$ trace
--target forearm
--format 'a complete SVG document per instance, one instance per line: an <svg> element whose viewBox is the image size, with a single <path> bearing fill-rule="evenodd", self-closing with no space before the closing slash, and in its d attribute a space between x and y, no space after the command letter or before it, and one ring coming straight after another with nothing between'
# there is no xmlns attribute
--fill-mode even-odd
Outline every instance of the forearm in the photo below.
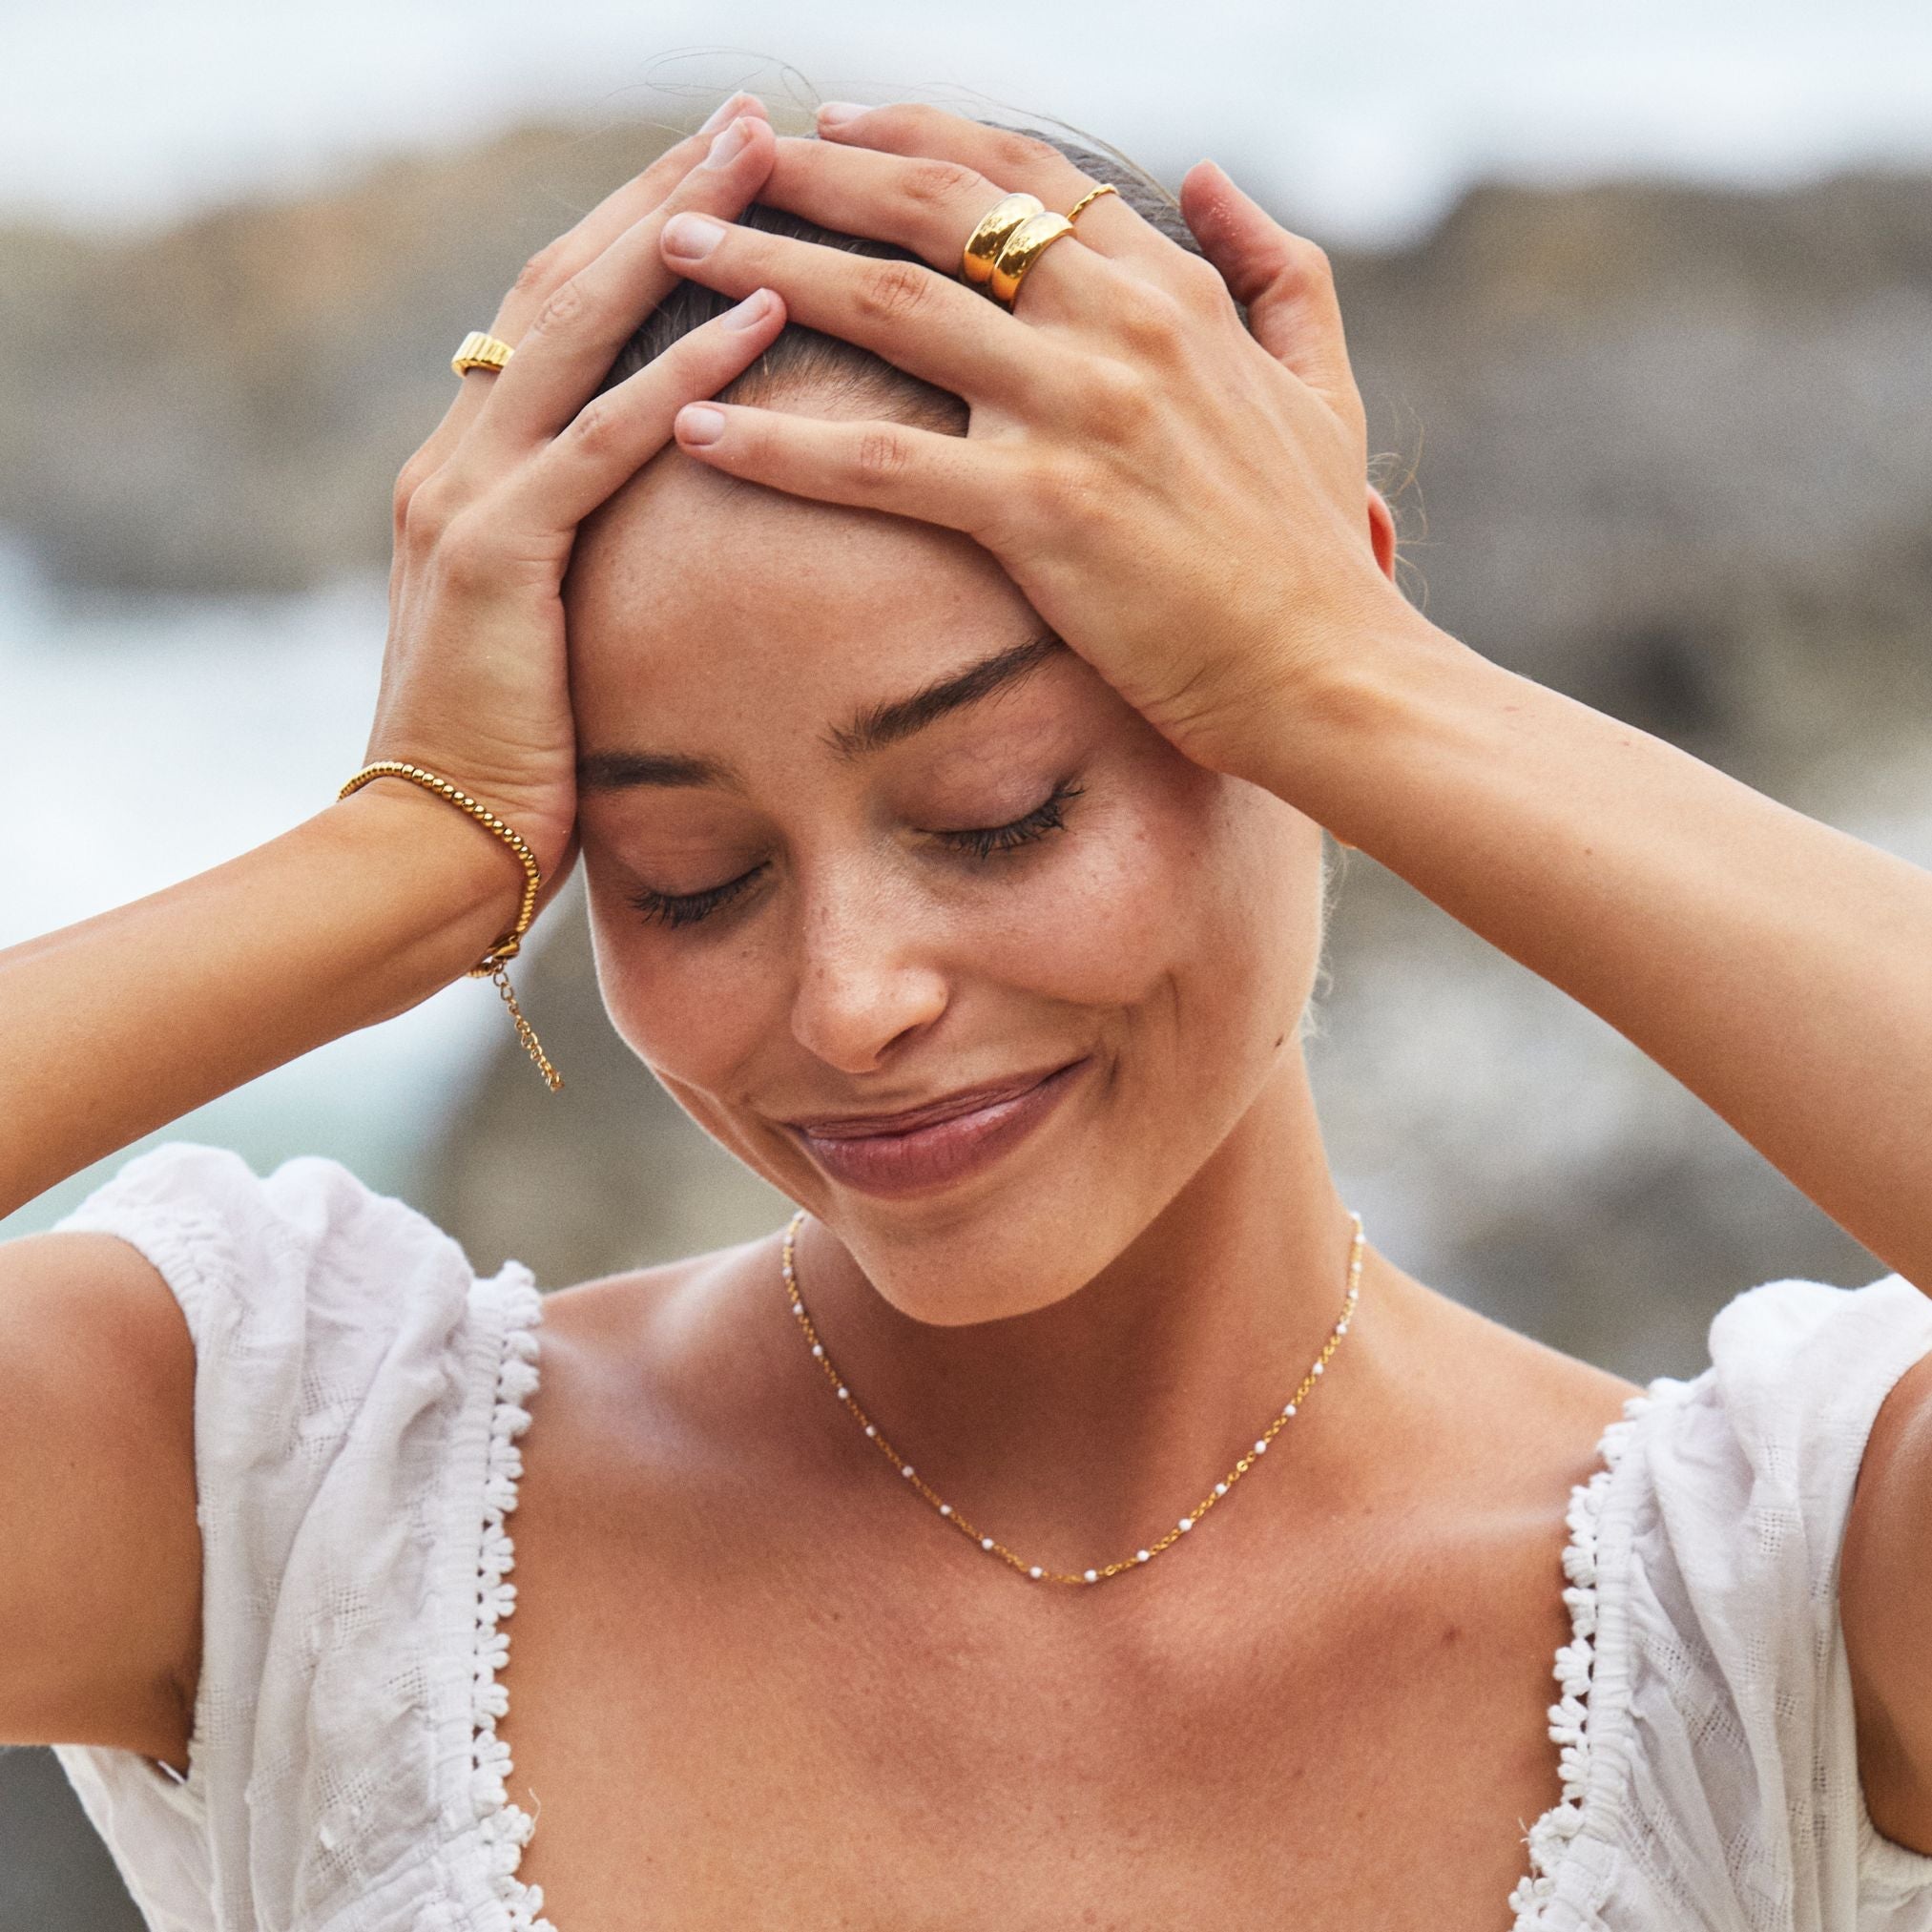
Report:
<svg viewBox="0 0 1932 1932"><path fill-rule="evenodd" d="M1932 1293L1932 875L1781 805L1656 738L1492 664L1418 618L1357 656L1349 670L1289 717L1264 783L1402 876L1465 925L1603 1017L1714 1110L1821 1208L1898 1272Z"/></svg>
<svg viewBox="0 0 1932 1932"><path fill-rule="evenodd" d="M401 781L382 780L240 857L149 897L0 953L0 1005L9 1016L0 1048L0 1214L196 1107L330 1040L405 1010L463 973L513 921L523 874L508 846L446 802Z"/></svg>

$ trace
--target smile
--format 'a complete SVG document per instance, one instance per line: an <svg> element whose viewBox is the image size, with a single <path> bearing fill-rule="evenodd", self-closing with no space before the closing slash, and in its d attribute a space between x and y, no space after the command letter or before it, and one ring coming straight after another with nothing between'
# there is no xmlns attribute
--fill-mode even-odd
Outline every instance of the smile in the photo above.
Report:
<svg viewBox="0 0 1932 1932"><path fill-rule="evenodd" d="M896 1115L830 1117L787 1126L821 1169L834 1179L871 1195L898 1196L933 1191L982 1171L1043 1123L1088 1062L1084 1057L1022 1085L1009 1084L966 1092Z"/></svg>

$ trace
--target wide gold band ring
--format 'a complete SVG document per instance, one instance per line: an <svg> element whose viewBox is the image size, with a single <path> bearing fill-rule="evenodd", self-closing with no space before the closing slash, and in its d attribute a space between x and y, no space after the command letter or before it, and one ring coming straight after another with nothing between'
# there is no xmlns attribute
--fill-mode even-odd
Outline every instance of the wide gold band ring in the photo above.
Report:
<svg viewBox="0 0 1932 1932"><path fill-rule="evenodd" d="M1060 214L1043 212L1027 216L1015 229L996 258L988 289L994 300L1009 309L1013 306L1022 280L1051 243L1074 232L1072 222Z"/></svg>
<svg viewBox="0 0 1932 1932"><path fill-rule="evenodd" d="M512 346L483 331L471 331L463 341L451 363L452 371L460 378L472 368L486 368L500 371L513 354Z"/></svg>
<svg viewBox="0 0 1932 1932"><path fill-rule="evenodd" d="M983 217L963 247L962 275L969 284L984 286L992 279L995 261L1008 239L1028 217L1044 212L1044 203L1032 195L1021 193L1006 196Z"/></svg>

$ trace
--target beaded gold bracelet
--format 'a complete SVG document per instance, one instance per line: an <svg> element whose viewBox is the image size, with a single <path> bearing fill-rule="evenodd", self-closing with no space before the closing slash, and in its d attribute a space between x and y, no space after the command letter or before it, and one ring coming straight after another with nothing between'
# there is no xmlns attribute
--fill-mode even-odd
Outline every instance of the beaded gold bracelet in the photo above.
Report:
<svg viewBox="0 0 1932 1932"><path fill-rule="evenodd" d="M520 907L514 925L467 970L467 977L491 978L508 1008L520 1040L552 1092L559 1091L564 1084L519 1007L505 964L519 953L522 937L530 924L542 879L536 856L526 841L504 821L457 786L420 766L389 758L371 763L355 774L338 792L338 803L375 779L387 776L405 779L432 792L468 814L508 844L523 865L526 877Z"/></svg>

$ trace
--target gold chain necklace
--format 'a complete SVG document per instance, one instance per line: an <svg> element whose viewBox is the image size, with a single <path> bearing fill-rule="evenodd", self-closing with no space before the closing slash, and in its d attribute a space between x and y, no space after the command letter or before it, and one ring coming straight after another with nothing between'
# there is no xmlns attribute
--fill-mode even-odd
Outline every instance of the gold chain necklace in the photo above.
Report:
<svg viewBox="0 0 1932 1932"><path fill-rule="evenodd" d="M936 1493L882 1433L851 1393L821 1342L801 1298L794 1265L795 1240L806 1215L800 1208L787 1226L782 1253L781 1273L793 1312L811 1353L840 1400L900 1475L949 1524L984 1550L1032 1580L1077 1586L1093 1585L1150 1562L1191 1531L1267 1450L1278 1433L1298 1415L1348 1329L1358 1300L1364 1242L1361 1217L1350 1211L1354 1230L1342 1309L1319 1352L1292 1397L1221 1482L1172 1528L1132 1556L1081 1571L1060 1571L1028 1562L991 1535L986 1534Z"/></svg>

